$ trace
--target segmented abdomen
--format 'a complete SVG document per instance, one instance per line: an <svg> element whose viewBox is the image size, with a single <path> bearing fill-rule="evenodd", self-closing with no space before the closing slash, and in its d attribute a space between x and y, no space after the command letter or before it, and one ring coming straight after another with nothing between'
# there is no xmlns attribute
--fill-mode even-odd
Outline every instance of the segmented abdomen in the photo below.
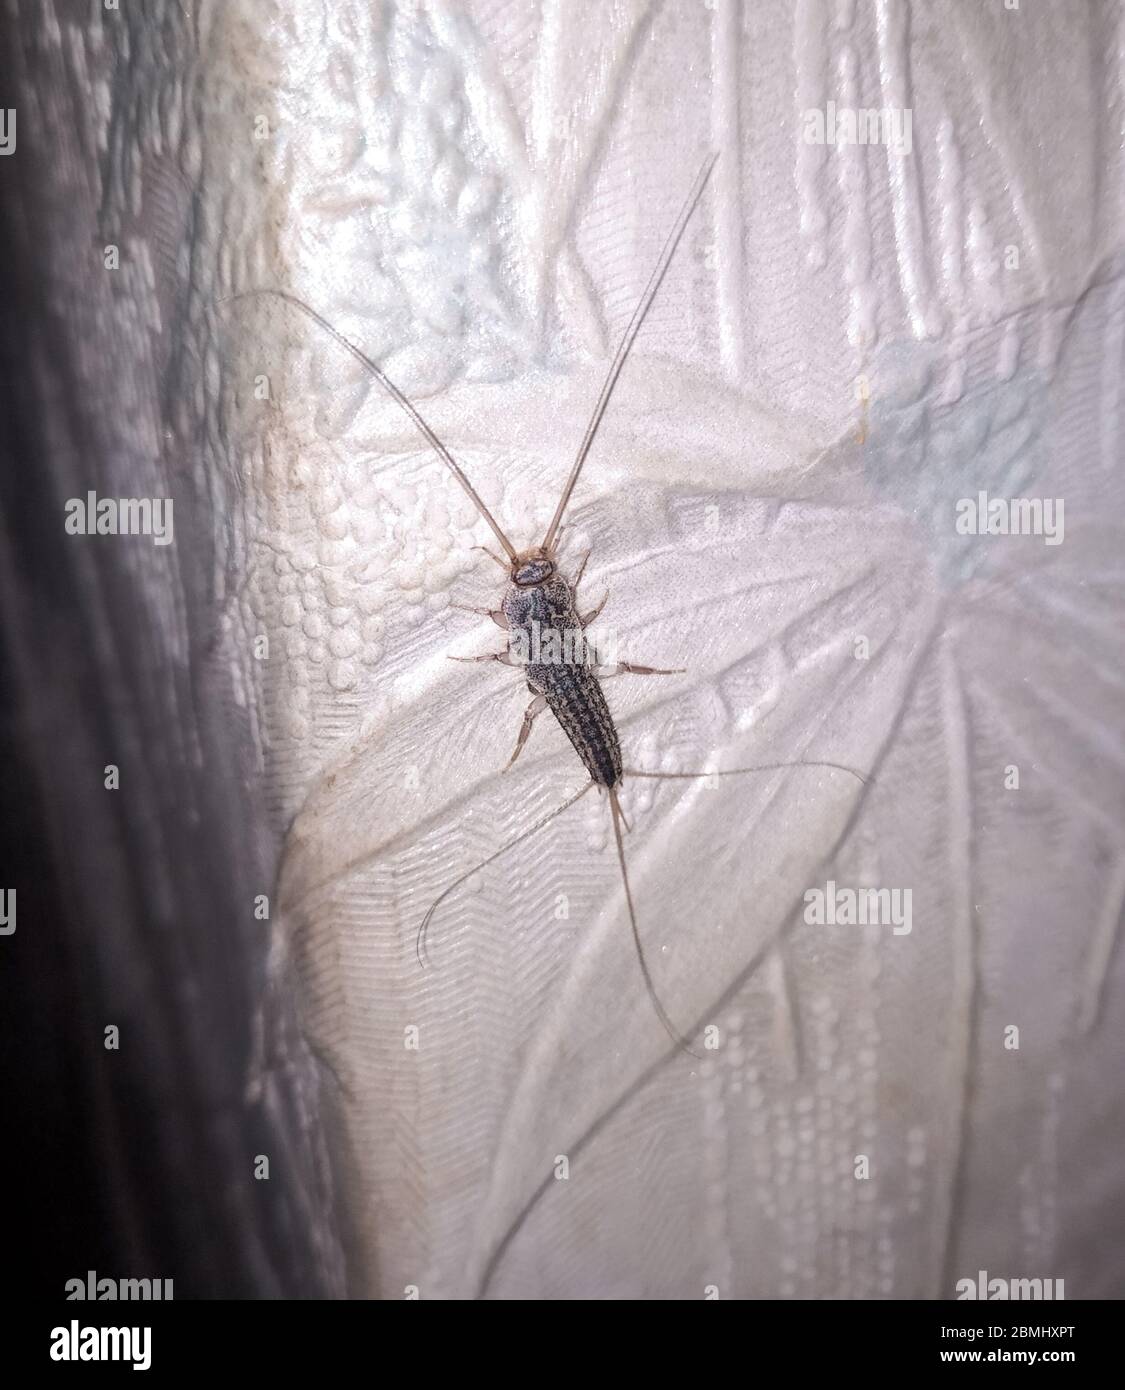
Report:
<svg viewBox="0 0 1125 1390"><path fill-rule="evenodd" d="M551 665L529 670L529 683L546 696L550 708L575 748L594 781L606 787L617 786L622 776L620 743L600 684L590 667Z"/></svg>

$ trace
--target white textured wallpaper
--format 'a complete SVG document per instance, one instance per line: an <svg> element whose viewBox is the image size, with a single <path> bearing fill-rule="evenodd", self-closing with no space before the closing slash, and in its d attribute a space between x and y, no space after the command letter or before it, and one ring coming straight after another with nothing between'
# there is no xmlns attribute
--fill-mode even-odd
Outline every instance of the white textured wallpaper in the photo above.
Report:
<svg viewBox="0 0 1125 1390"><path fill-rule="evenodd" d="M882 0L346 1L193 5L206 73L197 254L215 473L227 477L236 582L229 588L224 645L253 713L284 863L270 927L322 1071L356 1295L528 1297L951 1297L961 1276L1063 1277L1068 1298L1125 1295L1125 956L1116 948L1125 896L1123 681L1125 279L1125 20L1121 5ZM545 531L607 366L687 190L710 150L719 162L619 384L573 500L563 568L593 549L582 593L600 599L626 659L688 673L606 685L628 766L669 771L823 759L859 768L871 781L808 766L707 782L625 783L630 873L654 979L679 1028L713 1027L702 1062L676 1051L654 1017L634 955L605 799L593 794L448 899L431 924L429 970L414 955L421 915L448 883L580 788L586 774L549 713L504 775L528 695L516 671L446 660L500 648L499 630L449 603L496 608L504 586L483 523L395 405L323 331L277 300L211 301L263 286L298 294L374 357L422 409L519 546ZM803 895L828 884L911 890L911 930L806 922ZM1059 536L961 534L958 503L987 495L1065 501ZM809 142L828 106L909 112L909 145Z"/></svg>

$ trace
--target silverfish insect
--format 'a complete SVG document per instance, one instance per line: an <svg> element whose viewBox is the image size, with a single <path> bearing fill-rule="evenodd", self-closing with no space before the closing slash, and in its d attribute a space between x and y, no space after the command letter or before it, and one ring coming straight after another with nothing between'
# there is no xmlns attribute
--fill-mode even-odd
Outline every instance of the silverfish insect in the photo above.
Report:
<svg viewBox="0 0 1125 1390"><path fill-rule="evenodd" d="M426 933L437 909L460 885L550 823L596 786L608 795L615 843L636 955L656 1018L680 1049L699 1057L674 1024L660 1000L646 959L627 868L623 832L629 830L617 793L626 776L662 780L738 775L793 766L785 762L710 772L650 772L623 766L619 736L600 681L615 675L669 676L683 671L620 662L600 666L585 631L604 608L608 593L592 611L581 613L576 596L590 554L586 553L572 582L559 571L559 542L565 514L624 364L654 300L718 157L714 153L703 164L686 198L612 360L561 495L542 541L529 549L517 550L482 500L459 464L409 399L363 351L302 300L280 289L254 289L229 296L226 302L264 295L283 300L309 317L364 366L409 417L473 503L503 551L503 556L481 546L507 573L509 586L498 609L467 611L485 614L510 635L506 650L457 660L495 662L522 668L531 697L506 771L522 752L538 714L550 708L591 778L578 792L449 885L429 907L418 930L417 952L420 963L426 964ZM837 763L804 761L799 765L832 768L865 780L857 771ZM512 649L540 659L517 659Z"/></svg>

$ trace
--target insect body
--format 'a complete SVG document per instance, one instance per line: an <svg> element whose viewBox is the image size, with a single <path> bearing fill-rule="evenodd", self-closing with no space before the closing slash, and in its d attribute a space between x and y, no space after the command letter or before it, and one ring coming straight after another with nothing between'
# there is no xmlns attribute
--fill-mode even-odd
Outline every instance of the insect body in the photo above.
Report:
<svg viewBox="0 0 1125 1390"><path fill-rule="evenodd" d="M645 675L677 674L670 670L619 663L602 668L585 633L607 600L585 615L579 612L576 596L588 555L583 561L573 586L558 573L553 536L549 544L513 556L510 566L511 585L499 610L487 614L510 633L509 649L473 660L495 660L507 665L526 664L526 679L532 696L508 767L518 758L538 714L549 707L581 759L591 779L578 795L484 862L488 864L571 805L593 785L605 790L609 797L616 844L638 958L649 995L661 1023L681 1048L692 1051L670 1020L654 988L639 935L626 865L621 830L624 818L616 792L624 776L619 738L599 678L626 673ZM425 931L435 909L467 875L454 882L429 910L419 932L419 956L423 950ZM513 647L528 655L523 664L513 658Z"/></svg>
<svg viewBox="0 0 1125 1390"><path fill-rule="evenodd" d="M572 584L561 575L557 561L562 520L620 373L715 163L714 155L704 164L684 204L613 359L550 524L540 545L518 552L448 450L413 405L374 361L304 302L281 290L253 290L234 295L233 300L267 294L288 302L315 321L372 374L403 409L464 490L504 551L504 557L488 552L508 573L509 587L498 610L482 610L509 634L506 650L458 660L495 661L524 669L531 698L508 767L519 757L538 714L550 707L591 778L575 795L449 885L428 910L420 925L417 944L419 960L424 963L426 931L437 909L459 885L555 819L595 786L607 793L628 913L639 965L656 1015L676 1044L691 1053L660 1002L646 962L626 865L622 829L628 829L617 794L625 776L670 779L733 775L787 765L773 764L717 772L657 773L624 767L619 738L600 681L620 674L671 675L675 671L620 662L600 666L586 631L607 600L583 616L575 597L587 562L584 558ZM809 765L839 767L831 762Z"/></svg>
<svg viewBox="0 0 1125 1390"><path fill-rule="evenodd" d="M596 784L613 789L622 779L621 747L601 685L591 664L594 653L584 631L590 620L579 615L575 594L568 582L555 572L536 584L520 583L519 578L503 600L502 611L510 629L524 637L523 647L531 653L526 672L533 699L524 720L526 728L545 706L551 709ZM534 564L523 567L524 574L538 567Z"/></svg>
<svg viewBox="0 0 1125 1390"><path fill-rule="evenodd" d="M628 672L635 674L674 674L678 672L622 663L601 667L585 631L602 610L608 596L590 613L579 614L576 595L585 565L585 560L572 587L559 573L554 557L539 548L518 556L512 565L512 585L499 610L487 614L519 640L509 645L509 651L479 658L526 666L527 684L533 695L510 766L520 752L536 716L549 706L597 785L611 790L623 777L619 740L598 678ZM512 660L513 644L523 660Z"/></svg>

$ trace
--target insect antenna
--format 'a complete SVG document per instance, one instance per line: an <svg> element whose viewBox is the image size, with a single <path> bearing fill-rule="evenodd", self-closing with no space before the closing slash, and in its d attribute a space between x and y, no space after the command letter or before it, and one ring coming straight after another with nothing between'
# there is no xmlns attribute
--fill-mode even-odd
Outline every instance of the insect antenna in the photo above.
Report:
<svg viewBox="0 0 1125 1390"><path fill-rule="evenodd" d="M710 174L718 157L717 153L711 155L703 165L673 227L612 361L555 512L542 543L542 549L548 551L552 548L565 511L623 366L655 297L692 214L700 199Z"/></svg>
<svg viewBox="0 0 1125 1390"><path fill-rule="evenodd" d="M657 1016L663 1027L679 1048L701 1061L701 1055L692 1048L675 1027L660 1000L650 973L639 931L625 859L622 830L624 816L618 800L616 788L610 787L609 794L615 840L634 944L641 971L651 1003Z"/></svg>
<svg viewBox="0 0 1125 1390"><path fill-rule="evenodd" d="M409 417L467 494L502 546L509 559L515 560L517 553L464 472L435 432L408 398L370 357L346 337L318 312L296 296L280 289L262 288L239 292L219 301L223 303L258 297L275 297L299 310L316 323L357 360L379 383Z"/></svg>
<svg viewBox="0 0 1125 1390"><path fill-rule="evenodd" d="M489 865L548 824L584 796L595 783L591 781L583 786L580 791L539 820L535 824L512 839L492 854L449 884L431 905L419 927L416 943L416 952L420 964L424 967L428 964L426 941L429 925L437 909L452 892L478 872Z"/></svg>

